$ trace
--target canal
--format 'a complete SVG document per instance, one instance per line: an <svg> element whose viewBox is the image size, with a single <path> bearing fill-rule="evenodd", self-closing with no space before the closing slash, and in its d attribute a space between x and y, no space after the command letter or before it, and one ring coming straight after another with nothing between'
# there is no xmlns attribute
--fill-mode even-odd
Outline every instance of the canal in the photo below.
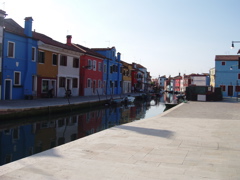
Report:
<svg viewBox="0 0 240 180"><path fill-rule="evenodd" d="M149 118L161 114L165 109L165 102L171 102L173 97L165 94L161 97L152 99L147 101L135 101L134 104L114 107L100 107L97 109L86 110L85 112L77 112L65 114L61 114L60 116L49 116L30 118L8 122L0 123L0 141L1 145L0 150L0 166L32 155L58 146L95 133L118 125Z"/></svg>

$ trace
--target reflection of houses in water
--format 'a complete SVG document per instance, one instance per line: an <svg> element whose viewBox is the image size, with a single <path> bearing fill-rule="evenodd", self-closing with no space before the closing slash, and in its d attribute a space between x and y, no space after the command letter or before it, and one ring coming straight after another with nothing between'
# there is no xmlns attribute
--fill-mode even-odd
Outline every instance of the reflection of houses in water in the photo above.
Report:
<svg viewBox="0 0 240 180"><path fill-rule="evenodd" d="M103 129L106 129L120 124L121 114L121 112L120 107L113 107L115 108L110 107L105 109L104 114L102 118L102 125Z"/></svg>
<svg viewBox="0 0 240 180"><path fill-rule="evenodd" d="M1 145L0 154L0 165L2 165L31 155L34 153L34 138L33 129L32 125L24 125L26 126L12 127L14 128L4 129L0 131L0 147Z"/></svg>
<svg viewBox="0 0 240 180"><path fill-rule="evenodd" d="M101 126L103 110L97 110L82 114L79 115L78 124L78 138L84 137L88 135L92 134L101 130L102 129Z"/></svg>
<svg viewBox="0 0 240 180"><path fill-rule="evenodd" d="M78 135L78 116L75 115L75 116L66 117L62 118L56 120L56 145L61 145L67 142L73 141L73 140L77 139Z"/></svg>
<svg viewBox="0 0 240 180"><path fill-rule="evenodd" d="M35 149L35 153L36 153L47 150L56 146L56 132L55 121L43 121L45 122L35 123L34 125L35 139L35 143L34 145Z"/></svg>
<svg viewBox="0 0 240 180"><path fill-rule="evenodd" d="M120 119L121 124L127 123L132 121L131 116L131 105L127 105L129 106L123 106L121 109L121 121Z"/></svg>

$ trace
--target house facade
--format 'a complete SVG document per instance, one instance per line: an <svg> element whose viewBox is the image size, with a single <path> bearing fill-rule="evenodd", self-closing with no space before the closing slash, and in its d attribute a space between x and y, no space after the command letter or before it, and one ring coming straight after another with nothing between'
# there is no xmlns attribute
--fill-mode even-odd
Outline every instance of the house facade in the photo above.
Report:
<svg viewBox="0 0 240 180"><path fill-rule="evenodd" d="M122 80L123 84L122 86L122 90L123 94L126 93L131 93L132 89L131 86L132 88L131 83L131 77L132 65L126 62L122 61L122 77L123 75Z"/></svg>
<svg viewBox="0 0 240 180"><path fill-rule="evenodd" d="M39 49L38 50L38 62L37 69L38 73L37 84L37 93L38 97L49 97L49 90L53 89L51 93L52 93L53 97L62 97L66 96L66 92L70 92L72 96L79 96L79 80L80 68L79 70L80 62L80 57L83 53L82 51L74 47L72 47L54 40L48 36L35 32L34 33L34 37L39 40L38 45Z"/></svg>
<svg viewBox="0 0 240 180"><path fill-rule="evenodd" d="M103 93L103 62L105 57L102 55L86 47L76 44L71 43L71 38L69 35L67 38L67 44L71 44L75 47L79 49L85 53L80 57L80 96L98 95L102 95Z"/></svg>
<svg viewBox="0 0 240 180"><path fill-rule="evenodd" d="M103 77L103 82L104 94L109 95L117 94L121 94L122 92L122 71L121 54L118 52L116 55L116 48L114 47L110 48L92 48L94 51L106 57L104 61L103 68L104 68Z"/></svg>
<svg viewBox="0 0 240 180"><path fill-rule="evenodd" d="M238 55L219 55L215 56L215 87L221 87L222 89L222 91L223 97L236 97L239 95L240 87L240 56Z"/></svg>
<svg viewBox="0 0 240 180"><path fill-rule="evenodd" d="M4 41L3 45L2 68L2 90L1 95L3 100L16 99L23 99L27 97L33 96L36 92L36 78L37 74L36 65L37 57L36 53L38 48L37 44L37 40L33 38L32 33L32 22L33 20L30 16L25 19L25 27L23 28L12 19L5 19L4 24L5 28L3 33Z"/></svg>

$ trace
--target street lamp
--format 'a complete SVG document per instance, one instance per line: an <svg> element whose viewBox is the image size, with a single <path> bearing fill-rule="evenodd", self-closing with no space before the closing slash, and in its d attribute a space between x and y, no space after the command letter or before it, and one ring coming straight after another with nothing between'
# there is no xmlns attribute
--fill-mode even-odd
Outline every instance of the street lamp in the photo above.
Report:
<svg viewBox="0 0 240 180"><path fill-rule="evenodd" d="M232 41L232 47L231 45L232 50L234 47L234 43L240 43L240 41Z"/></svg>

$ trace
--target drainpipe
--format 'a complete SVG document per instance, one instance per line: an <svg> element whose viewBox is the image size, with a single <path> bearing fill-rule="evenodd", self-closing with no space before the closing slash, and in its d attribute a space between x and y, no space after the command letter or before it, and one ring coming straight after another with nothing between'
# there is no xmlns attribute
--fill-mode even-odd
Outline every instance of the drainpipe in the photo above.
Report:
<svg viewBox="0 0 240 180"><path fill-rule="evenodd" d="M3 63L2 61L3 57L2 59L3 55L3 40L4 40L3 36L4 32L3 33L4 29L4 19L6 16L7 15L5 11L1 10L0 11L0 33L1 31L0 38L0 101L2 98L1 96L2 92L1 92L3 80L2 74L3 68L2 69Z"/></svg>

